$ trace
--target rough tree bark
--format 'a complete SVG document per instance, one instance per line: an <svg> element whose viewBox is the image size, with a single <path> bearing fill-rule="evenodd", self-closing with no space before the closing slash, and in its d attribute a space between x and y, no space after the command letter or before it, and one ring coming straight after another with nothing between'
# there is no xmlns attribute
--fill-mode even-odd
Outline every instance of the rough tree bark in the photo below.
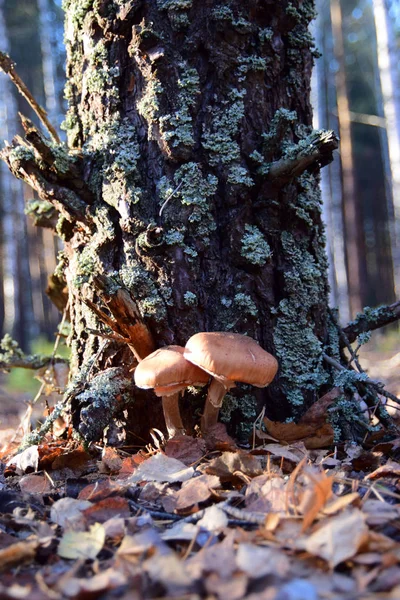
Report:
<svg viewBox="0 0 400 600"><path fill-rule="evenodd" d="M232 433L246 433L263 403L271 419L298 418L332 383L331 367L322 361L323 352L338 357L337 334L330 334L327 312L327 268L318 181L320 167L331 161L337 142L333 132L313 131L309 92L314 46L307 28L315 13L312 0L204 2L199 0L113 0L64 0L66 22L68 115L65 122L70 150L46 139L26 120L26 140L16 139L2 154L13 173L34 187L49 209L46 225L54 226L66 245L57 274L67 282L71 326L72 372L75 377L71 408L75 425L87 440L97 439L124 407L130 410L128 431L145 437L150 426L159 425L159 400L133 387L132 370L136 361L158 346L184 343L197 331L232 331L249 334L279 359L279 377L266 391L240 387L229 393L221 417L229 420ZM184 417L193 425L194 406L200 408L205 394L186 393ZM129 345L100 337L92 331L108 331L100 321L108 323ZM62 306L62 279L59 299Z"/></svg>

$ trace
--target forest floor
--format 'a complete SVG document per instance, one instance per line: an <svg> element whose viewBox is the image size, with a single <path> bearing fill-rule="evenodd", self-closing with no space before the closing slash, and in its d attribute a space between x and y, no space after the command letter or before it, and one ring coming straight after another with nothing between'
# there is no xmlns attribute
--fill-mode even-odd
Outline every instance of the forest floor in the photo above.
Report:
<svg viewBox="0 0 400 600"><path fill-rule="evenodd" d="M10 441L20 422L24 403L6 393L0 402L0 526L0 598L21 600L108 599L134 600L164 598L195 600L205 598L220 600L358 600L386 599L400 600L400 438L387 442L366 437L363 445L350 444L318 448L323 411L318 412L317 434L288 442L278 441L258 431L255 445L238 449L220 425L206 440L182 436L138 452L94 446L87 452L73 440L49 439L8 460L19 439ZM372 378L383 380L392 394L400 394L400 354L369 351L363 353L363 363ZM315 423L316 410L306 424ZM327 406L325 396L319 407Z"/></svg>

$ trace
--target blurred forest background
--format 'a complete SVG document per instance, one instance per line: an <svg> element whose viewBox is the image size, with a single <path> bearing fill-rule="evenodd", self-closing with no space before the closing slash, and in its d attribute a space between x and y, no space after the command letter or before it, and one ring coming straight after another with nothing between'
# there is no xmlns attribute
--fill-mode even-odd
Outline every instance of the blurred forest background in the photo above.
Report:
<svg viewBox="0 0 400 600"><path fill-rule="evenodd" d="M318 16L313 25L316 46L321 53L314 70L312 93L315 115L315 127L335 130L341 137L340 153L332 165L322 170L322 187L330 266L331 304L340 308L341 321L345 323L364 307L394 302L400 287L400 0L316 0ZM11 176L3 162L0 167L0 335L10 333L26 351L39 349L39 339L52 343L61 316L45 294L48 278L54 271L61 246L50 230L36 226L27 214L34 199L33 192ZM0 46L17 64L17 71L40 104L46 108L50 120L60 131L66 106L63 96L64 78L63 13L60 0L0 0ZM0 73L0 139L9 141L21 131L18 111L36 122L36 117L5 74Z"/></svg>

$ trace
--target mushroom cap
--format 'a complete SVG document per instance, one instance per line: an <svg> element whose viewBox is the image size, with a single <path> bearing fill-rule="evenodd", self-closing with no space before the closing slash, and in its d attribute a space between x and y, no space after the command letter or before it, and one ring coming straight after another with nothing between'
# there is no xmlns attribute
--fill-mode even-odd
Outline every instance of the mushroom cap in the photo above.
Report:
<svg viewBox="0 0 400 600"><path fill-rule="evenodd" d="M273 380L278 368L278 362L273 356L260 347L256 341L248 336L234 333L218 332L202 332L196 334L189 339L185 347L184 358L206 371L221 382L227 388L232 387L235 381L246 383L259 387L265 387Z"/></svg>
<svg viewBox="0 0 400 600"><path fill-rule="evenodd" d="M156 396L167 396L177 393L190 385L205 385L209 379L209 375L203 370L185 359L183 355L185 349L179 346L173 345L158 349L149 355L139 363L135 370L134 377L136 386L145 389L154 389Z"/></svg>

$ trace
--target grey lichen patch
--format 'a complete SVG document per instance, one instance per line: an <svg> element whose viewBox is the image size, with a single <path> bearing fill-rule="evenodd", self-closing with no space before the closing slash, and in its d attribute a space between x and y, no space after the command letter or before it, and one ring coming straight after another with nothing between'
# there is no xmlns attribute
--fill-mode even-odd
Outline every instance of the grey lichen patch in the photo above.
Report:
<svg viewBox="0 0 400 600"><path fill-rule="evenodd" d="M238 32L242 34L250 33L254 27L245 17L241 16L235 17L232 11L228 6L222 5L213 9L211 13L211 17L219 24L221 28L228 25Z"/></svg>
<svg viewBox="0 0 400 600"><path fill-rule="evenodd" d="M127 118L121 122L116 121L109 129L108 134L101 139L101 151L105 161L101 174L103 200L120 211L122 218L129 219L129 210L130 206L138 203L142 196L142 191L139 186L140 176L138 165L140 154L135 129L129 121ZM99 145L96 150L100 150ZM120 205L123 200L123 206Z"/></svg>
<svg viewBox="0 0 400 600"><path fill-rule="evenodd" d="M258 266L263 266L272 258L272 252L268 243L265 239L261 231L257 227L246 224L245 227L245 233L241 240L241 256L242 256L251 263Z"/></svg>
<svg viewBox="0 0 400 600"><path fill-rule="evenodd" d="M94 0L62 0L62 7L67 17L66 32L66 38L69 39L68 32L69 27L79 28L82 24L85 17L87 13L93 6Z"/></svg>
<svg viewBox="0 0 400 600"><path fill-rule="evenodd" d="M18 358L20 359L24 357L24 353L19 346L18 342L13 339L10 334L5 334L0 341L0 347L1 351L0 356L0 360L1 360L7 363L12 361L13 359Z"/></svg>
<svg viewBox="0 0 400 600"><path fill-rule="evenodd" d="M125 377L124 372L122 368L109 368L98 374L86 384L86 389L76 396L75 400L81 408L80 415L79 432L86 443L94 441L100 440L106 427L111 423L116 414L120 413L123 407L133 400L132 395L133 389L132 380Z"/></svg>
<svg viewBox="0 0 400 600"><path fill-rule="evenodd" d="M197 295L194 293L190 291L186 291L184 294L184 303L188 306L197 306L198 301L197 299Z"/></svg>
<svg viewBox="0 0 400 600"><path fill-rule="evenodd" d="M182 246L184 245L184 240L185 236L182 228L178 228L180 229L171 229L165 233L164 239L165 239L166 244L171 246L175 245Z"/></svg>
<svg viewBox="0 0 400 600"><path fill-rule="evenodd" d="M249 187L253 186L254 182L246 168L236 164L229 169L228 177L227 181L234 185L243 185Z"/></svg>
<svg viewBox="0 0 400 600"><path fill-rule="evenodd" d="M157 7L161 10L189 10L192 6L192 0L157 0Z"/></svg>
<svg viewBox="0 0 400 600"><path fill-rule="evenodd" d="M267 59L256 55L251 56L239 57L238 62L237 72L239 76L239 81L243 80L244 76L245 76L251 71L266 71L267 67Z"/></svg>
<svg viewBox="0 0 400 600"><path fill-rule="evenodd" d="M365 416L362 412L358 403L344 395L338 398L333 405L328 408L327 413L327 421L332 426L334 433L334 443L339 443L350 439L361 423L362 427L361 433L364 435L366 431L374 432L374 427L369 425Z"/></svg>
<svg viewBox="0 0 400 600"><path fill-rule="evenodd" d="M137 104L137 109L139 113L147 122L149 126L149 135L150 139L153 139L151 125L158 119L160 108L160 100L163 89L162 85L158 78L156 73L149 73L144 92Z"/></svg>
<svg viewBox="0 0 400 600"><path fill-rule="evenodd" d="M142 317L146 319L151 319L157 329L162 330L167 318L166 304L171 298L172 293L164 281L158 286L156 281L151 274L137 259L133 248L125 248L126 260L119 273L122 284L131 292L138 304Z"/></svg>
<svg viewBox="0 0 400 600"><path fill-rule="evenodd" d="M258 310L256 305L252 298L247 294L243 293L239 293L234 296L234 303L240 310L241 314L244 314L248 316L254 317L258 317Z"/></svg>
<svg viewBox="0 0 400 600"><path fill-rule="evenodd" d="M197 98L200 92L199 85L199 76L195 68L189 67L187 63L179 63L180 73L177 84L179 92L177 97L175 111L160 118L160 129L163 139L168 142L174 147L182 144L190 147L194 145L193 124L190 109L196 104Z"/></svg>
<svg viewBox="0 0 400 600"><path fill-rule="evenodd" d="M217 191L218 179L212 174L203 175L200 164L195 162L191 162L184 165L177 170L175 174L175 183L181 184L177 196L179 195L182 205L191 209L188 218L189 223L193 225L193 232L198 236L202 236L204 241L207 241L210 233L215 230L216 225L211 210L211 200Z"/></svg>
<svg viewBox="0 0 400 600"><path fill-rule="evenodd" d="M87 91L91 94L98 94L103 95L106 89L109 96L112 95L118 97L118 90L115 86L115 82L119 75L119 70L118 66L110 66L108 63L108 52L103 40L100 40L93 48L89 55L89 62L86 83Z"/></svg>
<svg viewBox="0 0 400 600"><path fill-rule="evenodd" d="M8 154L8 159L10 163L13 168L18 167L18 163L25 160L27 161L31 161L35 159L34 151L30 148L24 145L19 145L12 148L12 149Z"/></svg>
<svg viewBox="0 0 400 600"><path fill-rule="evenodd" d="M322 201L319 188L315 180L315 176L305 171L301 176L297 178L298 186L298 194L295 203L291 204L298 218L302 220L311 228L312 228L314 224L315 214L320 213L322 205Z"/></svg>
<svg viewBox="0 0 400 600"><path fill-rule="evenodd" d="M98 265L98 258L93 250L92 246L87 246L82 250L78 256L76 274L75 272L74 285L79 289L83 284L88 283L95 272Z"/></svg>
<svg viewBox="0 0 400 600"><path fill-rule="evenodd" d="M272 28L263 28L258 31L258 35L261 42L262 43L270 42L273 38L274 33Z"/></svg>
<svg viewBox="0 0 400 600"><path fill-rule="evenodd" d="M324 368L322 356L323 345L314 332L315 326L311 317L314 307L326 298L327 290L325 267L316 260L319 255L312 255L309 251L307 238L297 241L291 233L286 231L281 234L282 250L287 265L284 274L284 279L287 298L281 300L277 308L277 320L274 332L274 343L280 366L281 380L288 399L295 406L300 407L304 401L302 390L317 390L328 381L328 375Z"/></svg>
<svg viewBox="0 0 400 600"><path fill-rule="evenodd" d="M285 141L285 137L289 134L289 129L299 120L296 112L281 108L276 111L270 124L268 132L261 135L263 141L261 151L255 150L250 156L255 163L259 165L257 172L261 175L267 175L269 171L269 162L273 156L278 157L282 157L282 151L289 151L293 144L292 142Z"/></svg>
<svg viewBox="0 0 400 600"><path fill-rule="evenodd" d="M209 127L204 130L202 138L202 145L209 153L209 161L212 166L220 164L227 164L240 160L240 148L238 143L235 138L238 135L240 123L244 115L244 99L247 90L234 88L229 94L227 100L219 100L217 109L210 107L210 111L214 116Z"/></svg>
<svg viewBox="0 0 400 600"><path fill-rule="evenodd" d="M236 432L235 432L239 439L247 441L252 432L254 422L257 417L257 401L255 396L250 393L245 394L240 397L236 397L234 394L229 393L225 395L220 412L220 420L227 424L231 424L235 419L234 413L237 412L238 416L237 418L238 424ZM250 389L250 386L241 386Z"/></svg>

